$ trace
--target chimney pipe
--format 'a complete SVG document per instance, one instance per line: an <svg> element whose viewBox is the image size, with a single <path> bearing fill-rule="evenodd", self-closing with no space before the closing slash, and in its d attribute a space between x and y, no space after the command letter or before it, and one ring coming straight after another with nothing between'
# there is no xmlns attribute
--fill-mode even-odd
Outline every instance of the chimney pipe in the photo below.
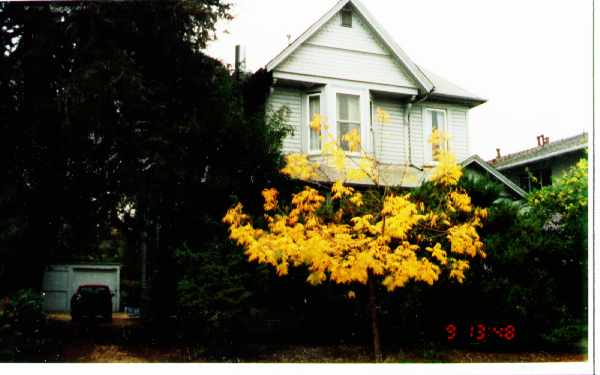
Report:
<svg viewBox="0 0 600 375"><path fill-rule="evenodd" d="M537 142L538 146L543 146L544 142L544 136L543 134L538 136L537 137Z"/></svg>
<svg viewBox="0 0 600 375"><path fill-rule="evenodd" d="M235 75L236 79L239 79L240 75L240 73L244 71L246 66L246 54L245 47L240 45L236 45L235 48Z"/></svg>
<svg viewBox="0 0 600 375"><path fill-rule="evenodd" d="M500 159L501 158L501 154L500 150L501 152L500 148L498 148L496 149L497 153L497 159Z"/></svg>
<svg viewBox="0 0 600 375"><path fill-rule="evenodd" d="M548 144L549 142L549 137L545 137L544 140L544 145Z"/></svg>

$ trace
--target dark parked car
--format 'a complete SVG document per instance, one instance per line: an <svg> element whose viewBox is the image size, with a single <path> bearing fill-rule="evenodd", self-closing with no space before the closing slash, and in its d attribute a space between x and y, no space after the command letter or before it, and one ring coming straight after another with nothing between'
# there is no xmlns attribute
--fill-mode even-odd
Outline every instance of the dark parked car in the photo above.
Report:
<svg viewBox="0 0 600 375"><path fill-rule="evenodd" d="M83 318L95 319L100 316L103 321L112 321L112 294L108 286L104 285L81 285L71 299L71 316L73 321L79 321Z"/></svg>

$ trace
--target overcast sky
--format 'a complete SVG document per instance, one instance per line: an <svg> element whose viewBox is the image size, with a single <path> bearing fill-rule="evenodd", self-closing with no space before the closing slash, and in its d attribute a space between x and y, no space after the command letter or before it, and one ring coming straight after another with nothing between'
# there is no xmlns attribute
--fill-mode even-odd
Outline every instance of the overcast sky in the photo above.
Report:
<svg viewBox="0 0 600 375"><path fill-rule="evenodd" d="M486 98L488 102L471 110L469 114L470 152L478 154L487 160L495 157L497 147L505 154L537 146L536 136L542 134L549 137L551 141L591 131L592 123L592 2L588 0L393 0L361 0L378 22L382 25L414 62L477 95ZM218 41L211 42L205 53L233 65L235 44L246 46L247 68L254 71L264 66L287 45L288 35L295 39L334 5L338 0L232 0L234 20L219 23Z"/></svg>

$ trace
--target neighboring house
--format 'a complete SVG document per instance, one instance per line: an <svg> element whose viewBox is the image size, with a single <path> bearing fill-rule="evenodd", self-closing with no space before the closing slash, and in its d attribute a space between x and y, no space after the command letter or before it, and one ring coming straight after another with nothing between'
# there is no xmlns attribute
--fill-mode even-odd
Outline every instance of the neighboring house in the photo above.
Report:
<svg viewBox="0 0 600 375"><path fill-rule="evenodd" d="M538 146L530 149L504 156L500 156L500 150L498 150L498 156L490 162L494 167L520 186L524 190L528 191L552 184L553 180L559 177L569 168L577 163L581 158L585 157L588 144L588 137L587 132L576 136L552 142L549 141L549 138L542 135L537 137Z"/></svg>
<svg viewBox="0 0 600 375"><path fill-rule="evenodd" d="M508 197L515 199L523 199L528 193L487 162L482 159L477 155L473 155L461 163L465 175L475 178L486 177L502 185L503 189L501 196Z"/></svg>
<svg viewBox="0 0 600 375"><path fill-rule="evenodd" d="M380 174L382 183L389 185L417 186L425 179L435 164L435 154L428 140L434 128L448 133L451 139L440 147L448 148L460 161L469 157L468 120L469 110L485 101L415 64L357 0L341 0L328 12L270 62L265 69L273 73L275 83L269 101L272 109L277 110L284 106L288 108L288 121L294 132L283 141L283 153L303 153L318 161L322 159L322 143L320 136L340 142L341 136L355 129L360 132L362 149L374 156L381 164ZM320 135L310 127L310 120L317 114L324 118L328 126ZM381 109L389 113L389 123L379 123L377 113ZM356 183L369 183L364 181L350 181Z"/></svg>

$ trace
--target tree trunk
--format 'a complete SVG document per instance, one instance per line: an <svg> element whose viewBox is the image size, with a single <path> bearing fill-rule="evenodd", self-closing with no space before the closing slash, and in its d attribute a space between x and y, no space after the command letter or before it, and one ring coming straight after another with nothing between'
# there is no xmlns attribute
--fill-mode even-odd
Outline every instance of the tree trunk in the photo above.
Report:
<svg viewBox="0 0 600 375"><path fill-rule="evenodd" d="M367 285L368 289L368 307L370 315L373 341L374 359L377 364L383 361L381 347L379 325L378 315L376 301L376 295L375 284L373 280L373 276L371 273L369 276Z"/></svg>

